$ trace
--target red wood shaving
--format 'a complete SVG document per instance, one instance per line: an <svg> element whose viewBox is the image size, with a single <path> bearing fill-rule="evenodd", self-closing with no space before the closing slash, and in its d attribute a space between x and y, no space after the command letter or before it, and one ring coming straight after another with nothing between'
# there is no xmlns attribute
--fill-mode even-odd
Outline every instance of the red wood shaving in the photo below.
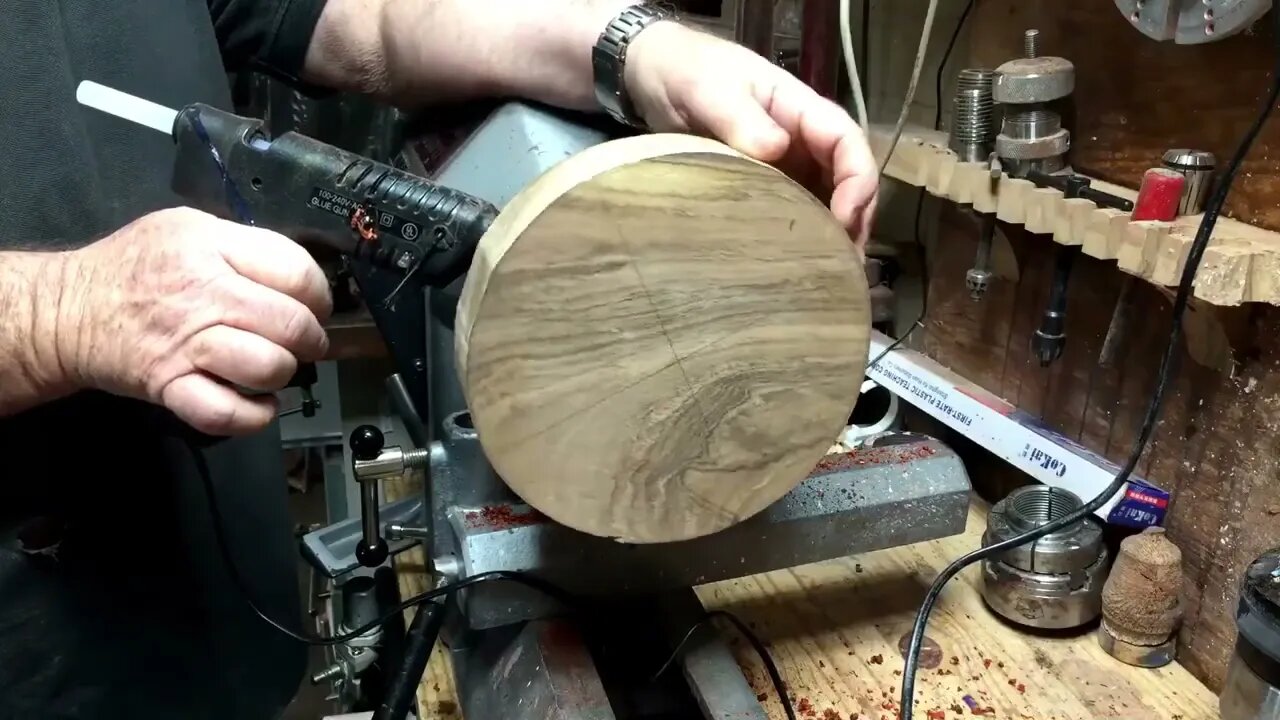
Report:
<svg viewBox="0 0 1280 720"><path fill-rule="evenodd" d="M988 658L983 660L983 664L984 668L990 668L992 664L992 660Z"/></svg>
<svg viewBox="0 0 1280 720"><path fill-rule="evenodd" d="M506 504L482 507L480 510L466 513L465 519L469 527L475 529L506 530L533 524L540 522L545 518L536 511L531 510L525 513L518 513Z"/></svg>
<svg viewBox="0 0 1280 720"><path fill-rule="evenodd" d="M904 464L934 455L937 449L925 444L904 450L894 447L878 447L856 450L845 453L828 455L818 462L812 474L823 474L858 466L886 464Z"/></svg>
<svg viewBox="0 0 1280 720"><path fill-rule="evenodd" d="M928 720L945 720L946 716L944 711L940 709L932 709L927 711L927 716Z"/></svg>

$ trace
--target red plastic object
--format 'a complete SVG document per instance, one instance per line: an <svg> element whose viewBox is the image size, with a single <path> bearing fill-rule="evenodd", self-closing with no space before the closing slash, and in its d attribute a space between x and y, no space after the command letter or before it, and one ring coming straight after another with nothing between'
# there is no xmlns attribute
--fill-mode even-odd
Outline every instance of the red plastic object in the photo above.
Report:
<svg viewBox="0 0 1280 720"><path fill-rule="evenodd" d="M1181 199L1187 180L1182 174L1167 168L1150 168L1144 174L1143 179L1131 218L1134 221L1171 221L1177 218Z"/></svg>

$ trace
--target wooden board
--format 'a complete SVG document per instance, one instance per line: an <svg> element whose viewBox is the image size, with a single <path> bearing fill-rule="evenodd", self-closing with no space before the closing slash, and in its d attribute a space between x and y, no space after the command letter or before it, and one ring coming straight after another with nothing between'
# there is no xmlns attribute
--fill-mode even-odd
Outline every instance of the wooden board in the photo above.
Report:
<svg viewBox="0 0 1280 720"><path fill-rule="evenodd" d="M747 621L768 645L802 717L823 720L889 720L896 719L903 661L898 644L909 629L919 602L936 573L956 557L978 546L985 523L985 508L972 509L966 533L956 537L700 587L697 592L706 607L730 610ZM964 697L969 696L980 710L990 707L989 717L1018 720L1083 720L1093 718L1123 718L1127 720L1209 720L1218 718L1216 697L1178 664L1151 671L1121 664L1101 650L1091 632L1037 636L1022 632L996 618L981 601L979 569L971 567L950 583L937 604L926 636L936 645L937 665L918 674L915 717L954 720L977 717ZM772 719L785 717L761 666L747 645L737 642L733 647L753 686L764 698Z"/></svg>
<svg viewBox="0 0 1280 720"><path fill-rule="evenodd" d="M528 503L562 524L593 534L633 542L664 542L710 534L745 519L779 499L807 475L845 425L858 394L868 349L870 303L861 256L822 203L781 173L711 140L683 135L646 135L598 145L559 164L513 199L481 242L459 305L456 338L462 385L486 455L502 477Z"/></svg>
<svg viewBox="0 0 1280 720"><path fill-rule="evenodd" d="M449 652L442 641L432 653L415 695L418 720L457 720L461 717ZM408 598L422 593L433 587L426 561L426 554L420 544L393 557L401 598ZM422 471L414 471L399 478L387 481L382 485L387 502L393 502L422 492L423 475ZM405 628L409 626L416 610L410 609L404 613Z"/></svg>
<svg viewBox="0 0 1280 720"><path fill-rule="evenodd" d="M889 176L980 212L995 213L1002 222L1025 226L1028 232L1050 238L1059 244L1081 246L1083 254L1103 260L1114 260L1122 270L1159 286L1177 286L1185 266L1188 252L1203 216L1183 216L1172 222L1131 222L1126 212L1100 207L1085 199L1066 199L1060 190L1038 187L1029 181L1005 176L992 180L987 164L962 162L948 149L946 133L909 128L900 139L885 173ZM1262 302L1280 306L1280 234L1221 217L1197 273L1194 296L1217 305L1236 305L1247 302ZM878 157L887 151L891 128L876 125L870 135ZM1095 180L1094 188L1132 200L1137 192Z"/></svg>

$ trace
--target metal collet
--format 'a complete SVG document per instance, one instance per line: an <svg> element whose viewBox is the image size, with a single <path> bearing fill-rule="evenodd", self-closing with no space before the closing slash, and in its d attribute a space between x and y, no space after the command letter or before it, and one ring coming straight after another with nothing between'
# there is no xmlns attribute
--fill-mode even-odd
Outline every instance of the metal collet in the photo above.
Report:
<svg viewBox="0 0 1280 720"><path fill-rule="evenodd" d="M1095 619L1101 612L1101 595L1108 565L1108 553L1103 542L1101 526L1092 518L1087 518L1060 531L1052 533L1031 544L1018 547L983 562L983 597L992 610L1014 623L1044 629L1062 629L1078 627ZM984 547L1010 538L1065 516L1083 506L1079 496L1062 489L1035 485L1019 488L992 507L983 541Z"/></svg>

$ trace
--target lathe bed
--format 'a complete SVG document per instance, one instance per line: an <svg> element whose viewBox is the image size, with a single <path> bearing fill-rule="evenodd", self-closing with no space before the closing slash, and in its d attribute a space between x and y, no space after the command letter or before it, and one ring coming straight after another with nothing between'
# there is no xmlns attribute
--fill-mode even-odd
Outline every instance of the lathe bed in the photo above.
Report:
<svg viewBox="0 0 1280 720"><path fill-rule="evenodd" d="M977 546L986 523L986 506L976 501L968 516L967 531L954 537L696 587L696 596L707 609L728 609L747 621L769 646L802 718L875 720L895 717L902 660L898 647L930 578L951 559ZM955 720L978 717L1074 720L1103 717L1143 718L1150 720L1215 720L1218 716L1216 696L1178 664L1154 671L1122 665L1105 656L1092 632L1052 637L1029 636L1004 624L982 604L977 573L965 572L941 596L928 637L935 642L925 654L926 664L937 663L922 674L917 687L919 716ZM435 655L419 689L419 720L457 720L461 715L449 653ZM749 649L735 641L731 647L755 695L761 697L769 718L784 717L766 677ZM421 590L423 575L402 572L402 593ZM417 566L414 556L401 557L400 568Z"/></svg>

